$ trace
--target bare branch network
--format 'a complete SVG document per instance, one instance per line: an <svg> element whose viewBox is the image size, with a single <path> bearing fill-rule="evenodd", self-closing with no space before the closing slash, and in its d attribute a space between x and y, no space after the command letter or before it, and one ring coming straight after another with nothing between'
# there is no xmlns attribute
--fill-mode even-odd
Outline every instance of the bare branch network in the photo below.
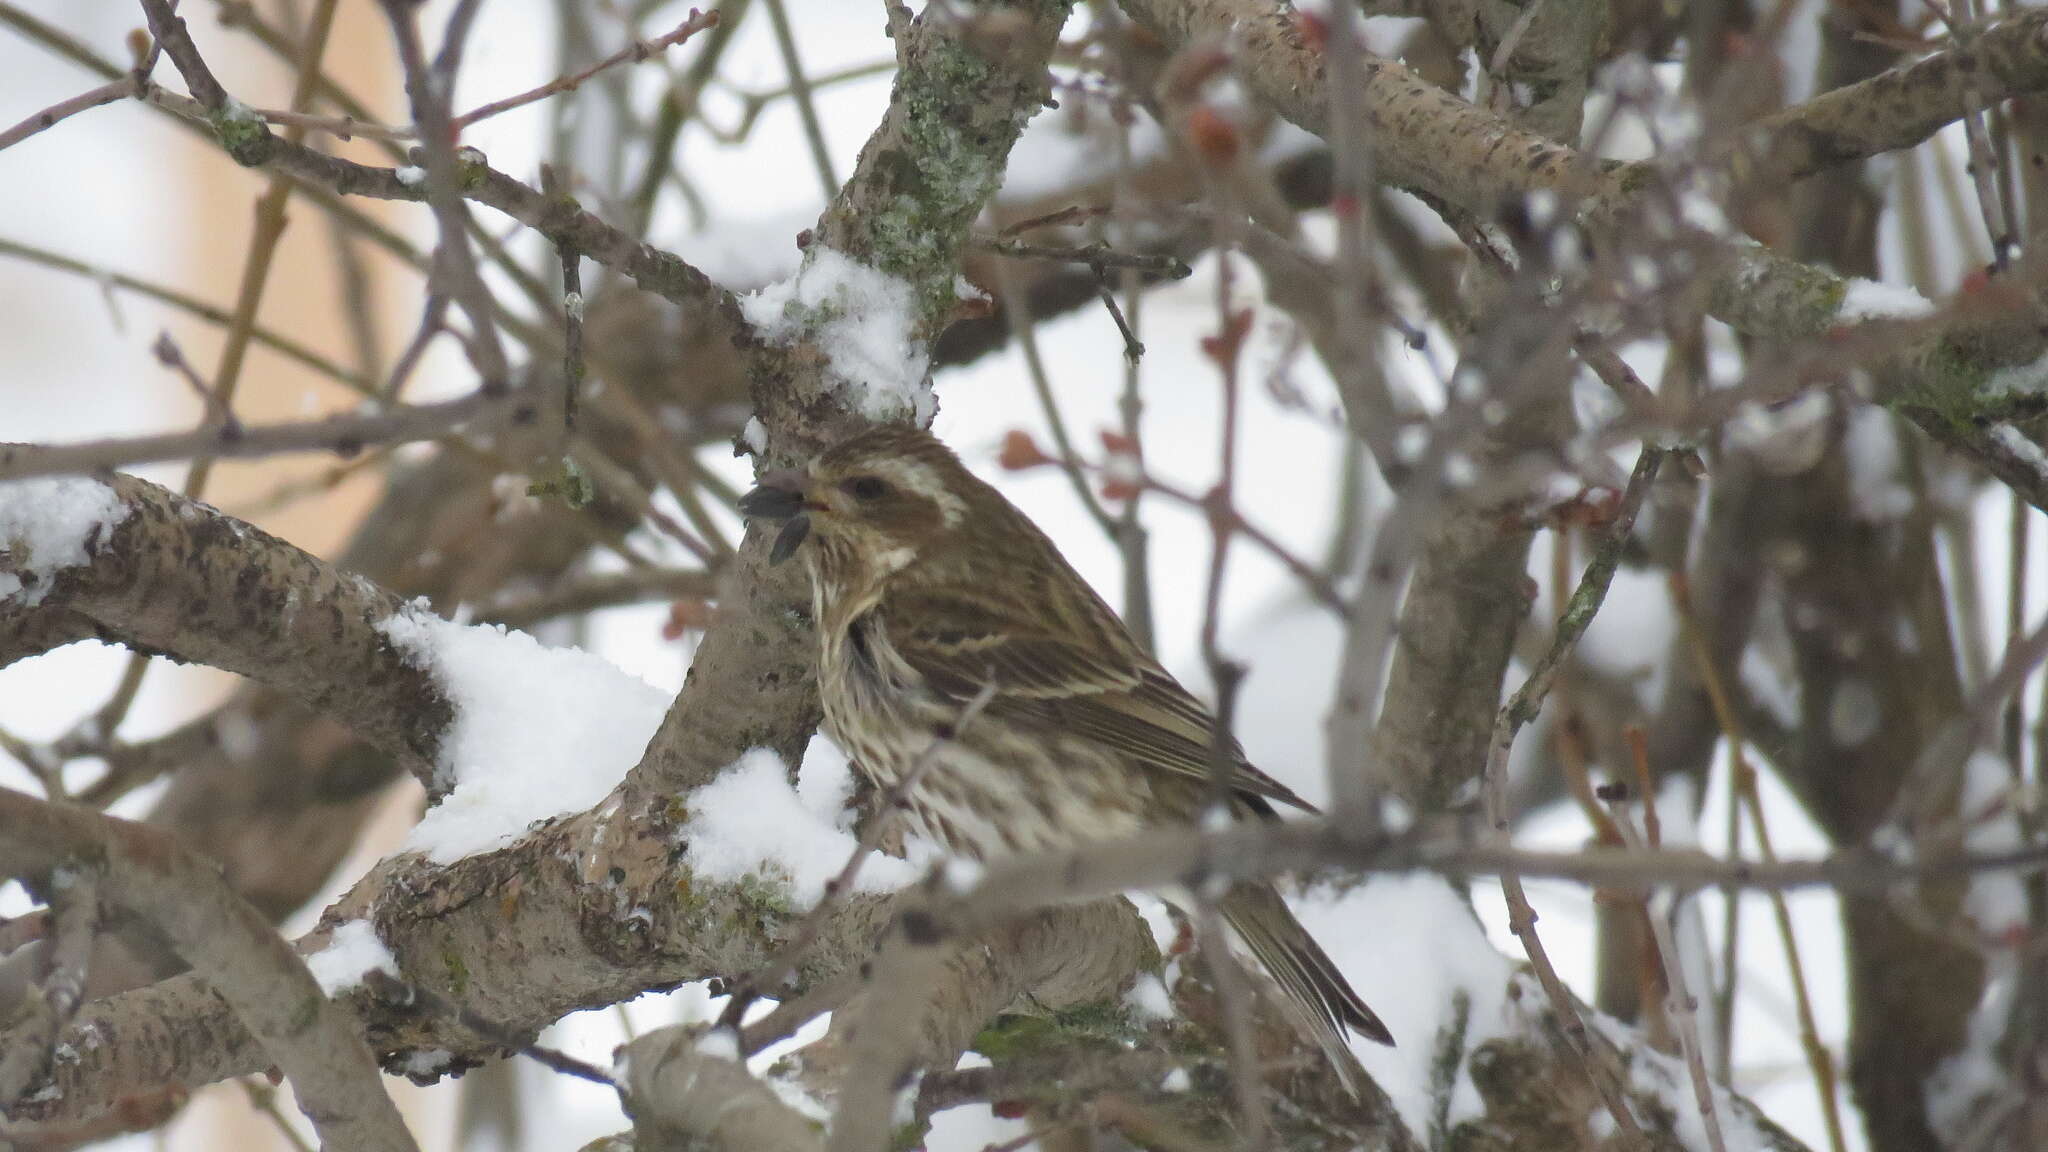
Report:
<svg viewBox="0 0 2048 1152"><path fill-rule="evenodd" d="M135 345L122 310L146 311L153 381L111 384L59 420L13 378L32 438L0 452L0 870L0 1146L55 1150L168 1126L193 1094L236 1080L282 1147L431 1147L392 1075L461 1092L461 1147L535 1147L570 1138L496 1075L517 1058L617 1095L607 1148L832 1149L2020 1149L2048 1134L2043 769L2048 763L2048 625L2031 537L2048 507L2048 305L2031 225L2048 206L2048 10L2015 6L1125 0L899 4L554 5L551 22L500 5L139 0L125 47L0 0L0 59L64 68L68 94L0 115L0 158L27 199L126 174L53 161L122 118L203 148L224 200L256 190L231 297L42 236L0 235L25 284L96 283L115 319L77 345ZM926 598L890 598L950 547L1029 557L1014 500L1072 557ZM229 697L139 737L173 662L235 673ZM62 679L56 650L86 640L116 651L106 690ZM843 736L900 708L935 710L911 750ZM621 627L677 664L671 691L618 670ZM54 290L0 326L25 351L66 318ZM196 417L141 434L104 410L177 403ZM542 1031L611 1008L602 1051ZM308 505L349 530L332 556L306 545ZM901 457L834 472L864 443L910 444ZM511 44L554 53L545 77L515 76ZM1811 945L1836 913L1841 955Z"/></svg>

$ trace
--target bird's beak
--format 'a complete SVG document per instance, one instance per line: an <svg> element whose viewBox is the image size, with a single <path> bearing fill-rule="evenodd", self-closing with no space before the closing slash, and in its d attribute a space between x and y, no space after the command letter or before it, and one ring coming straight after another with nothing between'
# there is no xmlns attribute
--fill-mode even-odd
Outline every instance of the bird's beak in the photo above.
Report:
<svg viewBox="0 0 2048 1152"><path fill-rule="evenodd" d="M779 469L762 473L757 486L740 499L739 508L743 515L755 519L782 521L783 525L772 546L769 559L771 565L779 564L793 554L810 530L809 506L806 497L806 478L801 472Z"/></svg>
<svg viewBox="0 0 2048 1152"><path fill-rule="evenodd" d="M757 486L741 498L738 503L739 510L748 518L784 521L797 516L805 511L805 496L806 480L803 474L790 469L777 469L762 473Z"/></svg>

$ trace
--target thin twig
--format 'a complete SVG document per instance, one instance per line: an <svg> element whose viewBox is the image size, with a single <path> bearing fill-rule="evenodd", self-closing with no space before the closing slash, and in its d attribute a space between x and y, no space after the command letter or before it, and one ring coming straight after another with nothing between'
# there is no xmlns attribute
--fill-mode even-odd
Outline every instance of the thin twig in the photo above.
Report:
<svg viewBox="0 0 2048 1152"><path fill-rule="evenodd" d="M719 18L700 50L681 77L672 82L663 94L652 129L646 136L646 154L639 178L628 185L632 189L626 222L629 233L645 234L661 189L670 171L683 126L699 114L699 101L748 9L749 0L722 0L714 11Z"/></svg>
<svg viewBox="0 0 2048 1152"><path fill-rule="evenodd" d="M15 257L36 265L81 276L103 286L129 291L223 327L234 323L234 314L173 288L100 267L10 239L0 238L0 255ZM274 330L251 324L250 339L362 395L372 392L364 378L341 365Z"/></svg>
<svg viewBox="0 0 2048 1152"><path fill-rule="evenodd" d="M528 91L480 106L452 118L451 125L457 132L481 121L552 96L574 91L588 80L609 69L624 63L638 63L659 56L669 48L684 42L699 32L718 25L720 15L715 11L700 14L694 7L685 19L669 32L650 40L638 41L579 73L560 77Z"/></svg>
<svg viewBox="0 0 2048 1152"><path fill-rule="evenodd" d="M168 332L164 330L150 348L159 363L186 382L200 400L205 412L203 423L217 430L218 434L230 437L239 433L239 423L216 389L210 387L191 364Z"/></svg>
<svg viewBox="0 0 2048 1152"><path fill-rule="evenodd" d="M1077 246L1041 245L1010 239L1005 236L978 235L970 238L970 243L979 248L1016 259L1032 259L1085 265L1098 271L1107 268L1129 269L1156 274L1172 280L1184 279L1193 273L1191 267L1174 255L1124 251L1112 247L1103 241Z"/></svg>
<svg viewBox="0 0 2048 1152"><path fill-rule="evenodd" d="M1505 846L1511 839L1507 799L1507 756L1518 730L1535 715L1560 668L1601 606L1636 516L1653 483L1663 454L1657 448L1644 446L1604 540L1598 545L1548 648L1496 718L1482 785L1490 841ZM1503 871L1499 878L1508 909L1511 929L1519 939L1558 1018L1569 1051L1594 1086L1631 1147L1644 1148L1649 1146L1620 1086L1591 1055L1589 1031L1536 933L1536 917L1517 872Z"/></svg>
<svg viewBox="0 0 2048 1152"><path fill-rule="evenodd" d="M1643 904L1661 962L1668 992L1667 1013L1674 1025L1694 1091L1695 1102L1703 1121L1709 1148L1714 1152L1727 1152L1712 1086L1701 1053L1697 1016L1697 999L1689 993L1681 960L1667 917L1652 913L1647 895ZM1644 831L1636 826L1627 801L1626 786L1616 788L1611 801L1617 829L1630 849L1647 852L1650 843ZM1643 798L1647 814L1654 806L1656 797L1646 793Z"/></svg>
<svg viewBox="0 0 2048 1152"><path fill-rule="evenodd" d="M825 202L831 202L839 190L809 80L802 67L797 46L783 0L765 0L779 51L783 59L788 79Z"/></svg>
<svg viewBox="0 0 2048 1152"><path fill-rule="evenodd" d="M1240 1118L1241 1131L1237 1133L1237 1147L1248 1152L1258 1152L1271 1146L1271 1127L1266 1114L1251 1011L1252 990L1247 975L1231 951L1222 920L1213 901L1198 898L1196 910L1197 935L1219 1002L1228 1053L1235 1108Z"/></svg>
<svg viewBox="0 0 2048 1152"><path fill-rule="evenodd" d="M246 253L235 311L211 386L210 399L220 413L231 413L259 308L278 246L287 225L286 208L293 184L283 173L274 173L256 205L254 230ZM153 33L178 66L194 95L216 115L227 116L232 112L227 95L212 81L188 37L183 21L171 16L164 0L144 0ZM291 107L301 112L310 105L339 0L318 0L300 54ZM211 470L212 459L203 453L192 462L183 489L191 499L201 499ZM304 128L289 128L284 138L289 145L303 144ZM195 73L213 87L210 99L203 85L194 85Z"/></svg>
<svg viewBox="0 0 2048 1152"><path fill-rule="evenodd" d="M1013 341L1022 354L1027 376L1053 439L1058 464L1066 475L1082 507L1105 533L1114 533L1114 520L1096 496L1084 471L1051 385L1036 335L1036 322L1013 271L999 263L994 270L1002 301L999 306L1009 323Z"/></svg>
<svg viewBox="0 0 2048 1152"><path fill-rule="evenodd" d="M237 435L224 438L217 429L51 445L0 444L0 480L118 468L134 464L185 459L204 454L217 458L255 458L291 452L331 452L347 457L371 447L439 438L463 426L520 415L510 398L474 392L455 400L404 407L363 416L344 415L313 421L247 426Z"/></svg>
<svg viewBox="0 0 2048 1152"><path fill-rule="evenodd" d="M435 249L434 280L462 309L472 329L464 348L486 388L504 388L510 385L510 367L496 332L496 304L480 275L468 237L469 216L463 197L463 161L455 151L456 130L446 101L461 59L467 27L476 10L475 0L459 0L444 32L442 47L430 68L421 44L415 8L405 0L381 0L396 41L414 121L422 138L426 199L438 225L439 237Z"/></svg>
<svg viewBox="0 0 2048 1152"><path fill-rule="evenodd" d="M379 390L378 399L386 408L400 403L406 387L433 340L447 329L446 315L450 302L448 295L432 286L431 279L422 306L421 319L412 336L393 363L388 377Z"/></svg>
<svg viewBox="0 0 2048 1152"><path fill-rule="evenodd" d="M561 276L561 303L564 324L561 418L556 455L566 456L568 437L575 432L579 397L585 376L584 337L585 300L581 272L582 256L574 247L566 244L556 244ZM553 165L542 165L541 176L543 193L551 197L565 194L565 182Z"/></svg>
<svg viewBox="0 0 2048 1152"><path fill-rule="evenodd" d="M294 1152L316 1152L278 1107L276 1088L267 1081L257 1077L240 1077L235 1082L241 1087L252 1110L265 1117Z"/></svg>
<svg viewBox="0 0 2048 1152"><path fill-rule="evenodd" d="M1004 238L1013 237L1038 228L1071 224L1110 214L1116 209L1108 205L1074 205L1011 223L1003 228L998 235Z"/></svg>
<svg viewBox="0 0 2048 1152"><path fill-rule="evenodd" d="M205 382L177 355L166 334L156 351L166 364L179 368L205 401L214 437L223 444L238 441L244 430L233 414L233 404L253 336L256 319L279 244L287 225L286 208L294 183L283 173L272 173L254 208L254 224L242 271L236 305L212 382ZM232 120L236 109L207 72L181 21L162 0L145 0L144 5L154 38L151 53L169 49L189 87L213 115ZM339 0L318 0L297 60L298 70L290 104L301 112L310 104ZM93 716L100 738L111 738L121 725L152 662L144 653L132 653L113 695ZM197 501L204 495L215 457L203 450L189 463L183 487L184 495ZM290 145L302 145L305 129L289 128L284 139ZM195 72L212 85L212 97L191 79ZM138 90L143 87L140 72L136 74Z"/></svg>
<svg viewBox="0 0 2048 1152"><path fill-rule="evenodd" d="M11 1107L33 1080L41 1077L54 1061L56 1044L84 1001L94 937L101 924L100 875L91 869L67 869L52 876L49 883L48 953L38 987L25 998L23 1020L14 1021L6 1045L0 1045L0 1108Z"/></svg>
<svg viewBox="0 0 2048 1152"><path fill-rule="evenodd" d="M718 595L717 580L713 574L704 570L657 567L622 572L582 576L537 594L500 596L476 605L476 618L526 630L541 621L633 604L685 599L704 600Z"/></svg>
<svg viewBox="0 0 2048 1152"><path fill-rule="evenodd" d="M1098 270L1096 281L1097 293L1113 320L1124 342L1125 357L1127 364L1137 364L1145 354L1145 347L1124 315L1108 285Z"/></svg>
<svg viewBox="0 0 2048 1152"><path fill-rule="evenodd" d="M1738 813L1746 814L1762 860L1777 863L1757 784L1757 774L1746 753L1747 739L1732 698L1712 657L1691 598L1689 585L1682 573L1672 572L1669 581L1673 609L1729 751L1731 823L1729 854L1737 852L1732 827ZM1821 1038L1788 904L1782 892L1770 892L1768 898L1784 952L1792 989L1802 1051L1811 1069L1832 1152L1845 1152L1846 1138L1836 1093L1837 1076L1833 1054ZM1733 985L1734 971L1732 956L1723 958L1730 965L1724 977ZM1734 905L1735 889L1724 889L1724 898Z"/></svg>
<svg viewBox="0 0 2048 1152"><path fill-rule="evenodd" d="M1221 407L1218 452L1218 480L1202 502L1211 529L1211 547L1199 636L1201 655L1214 685L1217 702L1211 725L1207 788L1207 812L1226 819L1234 815L1234 785L1238 755L1233 731L1235 707L1246 669L1223 653L1219 641L1223 591L1231 542L1242 520L1234 506L1240 426L1240 365L1250 314L1234 308L1234 262L1227 243L1220 248L1216 289L1216 334L1203 340L1202 349L1217 369ZM1270 1146L1273 1133L1263 1104L1248 984L1230 949L1216 903L1229 886L1215 890L1206 878L1194 885L1195 917L1200 945L1216 988L1229 1056L1229 1068L1240 1128L1239 1146L1258 1152ZM1113 308L1114 302L1098 272L1098 286Z"/></svg>
<svg viewBox="0 0 2048 1152"><path fill-rule="evenodd" d="M1123 593L1122 616L1132 634L1147 652L1155 651L1156 643L1151 595L1148 533L1140 518L1141 491L1125 501L1117 519L1115 538L1123 566ZM1126 339L1123 379L1118 404L1121 434L1132 455L1142 462L1144 455L1141 419L1144 407L1142 391L1142 342L1137 335L1142 323L1143 281L1137 270L1125 268L1118 273L1125 302L1122 312L1111 311ZM1116 214L1112 222L1120 239L1130 241L1138 232L1134 217L1138 198L1134 190L1131 127L1136 117L1127 111L1117 118ZM1128 354L1134 348L1140 351L1138 357Z"/></svg>
<svg viewBox="0 0 2048 1152"><path fill-rule="evenodd" d="M793 89L788 85L768 90L750 91L735 89L728 84L720 84L726 93L742 102L742 112L737 122L729 127L720 127L705 120L704 126L719 143L730 144L745 141L759 117L773 101L793 96ZM809 87L814 94L827 87L889 73L898 68L897 61L890 59L843 67L809 78Z"/></svg>
<svg viewBox="0 0 2048 1152"><path fill-rule="evenodd" d="M589 436L578 434L569 437L568 459L588 473L597 490L628 504L637 516L645 520L657 530L675 540L707 566L716 566L721 555L702 539L654 503L653 495L628 468L614 460L609 452Z"/></svg>
<svg viewBox="0 0 2048 1152"><path fill-rule="evenodd" d="M1137 477L1134 485L1143 491L1157 493L1175 502L1228 521L1232 532L1243 536L1276 560L1304 585L1319 602L1340 616L1348 616L1353 609L1330 580L1316 566L1293 553L1272 536L1233 507L1216 507L1209 498L1193 493L1164 481L1147 472Z"/></svg>
<svg viewBox="0 0 2048 1152"><path fill-rule="evenodd" d="M94 108L118 102L136 94L140 86L136 77L131 75L52 105L26 118L0 134L0 150L4 150L56 125L69 117Z"/></svg>

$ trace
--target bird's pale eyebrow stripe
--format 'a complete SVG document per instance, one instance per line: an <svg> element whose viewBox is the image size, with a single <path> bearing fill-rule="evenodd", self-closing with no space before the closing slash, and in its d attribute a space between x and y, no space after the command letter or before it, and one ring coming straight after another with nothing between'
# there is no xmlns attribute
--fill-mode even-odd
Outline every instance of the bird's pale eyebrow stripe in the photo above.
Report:
<svg viewBox="0 0 2048 1152"><path fill-rule="evenodd" d="M921 462L909 460L892 461L892 469L902 486L931 500L938 506L947 529L957 527L964 518L966 511L965 503L958 494L948 489L935 473Z"/></svg>

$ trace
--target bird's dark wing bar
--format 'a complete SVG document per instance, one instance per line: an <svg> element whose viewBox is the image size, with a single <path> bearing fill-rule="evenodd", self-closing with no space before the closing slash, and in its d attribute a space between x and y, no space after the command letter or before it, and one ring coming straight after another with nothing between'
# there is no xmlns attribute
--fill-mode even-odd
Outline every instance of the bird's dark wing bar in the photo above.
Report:
<svg viewBox="0 0 2048 1152"><path fill-rule="evenodd" d="M998 690L985 707L988 716L1038 720L1048 731L1069 732L1123 753L1137 765L1185 777L1206 778L1210 771L1213 721L1206 709L1166 673L1136 662L1116 667L1099 647L1084 647L1054 637L946 611L943 604L925 603L916 620L887 621L891 644L904 661L924 678L926 688L965 703L993 677ZM1315 809L1285 786L1251 766L1233 744L1237 763L1232 786L1248 800L1272 801L1310 812Z"/></svg>

